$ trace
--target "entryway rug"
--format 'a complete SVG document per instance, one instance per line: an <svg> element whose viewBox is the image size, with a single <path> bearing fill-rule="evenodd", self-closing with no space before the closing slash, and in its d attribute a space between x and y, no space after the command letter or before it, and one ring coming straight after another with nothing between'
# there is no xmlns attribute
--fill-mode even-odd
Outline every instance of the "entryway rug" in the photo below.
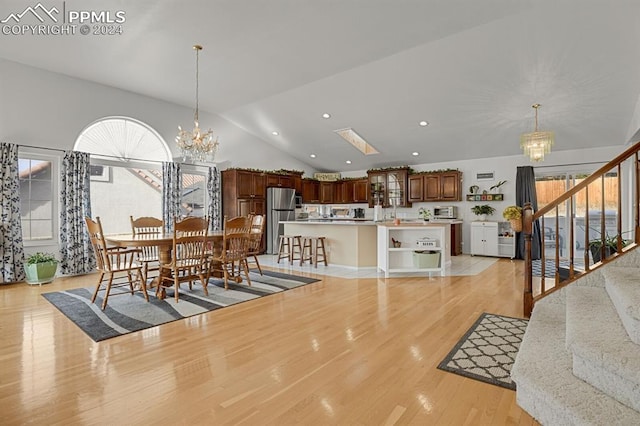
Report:
<svg viewBox="0 0 640 426"><path fill-rule="evenodd" d="M439 369L509 389L515 390L515 384L510 377L510 372L528 323L528 319L515 318L487 313L483 313L438 366Z"/></svg>
<svg viewBox="0 0 640 426"><path fill-rule="evenodd" d="M113 288L104 312L100 309L102 302L102 291L94 303L90 303L95 286L48 293L42 295L96 342L222 308L250 300L277 293L319 281L317 279L264 270L263 277L257 272L250 272L252 285L229 283L229 290L225 290L223 280L211 278L208 287L209 296L205 295L200 285L196 283L190 291L187 283L181 284L179 303L175 302L173 290L167 290L167 297L163 300L155 298L155 289L148 290L149 304L145 301L141 292L135 292L134 296L115 295ZM122 287L115 291L124 291Z"/></svg>

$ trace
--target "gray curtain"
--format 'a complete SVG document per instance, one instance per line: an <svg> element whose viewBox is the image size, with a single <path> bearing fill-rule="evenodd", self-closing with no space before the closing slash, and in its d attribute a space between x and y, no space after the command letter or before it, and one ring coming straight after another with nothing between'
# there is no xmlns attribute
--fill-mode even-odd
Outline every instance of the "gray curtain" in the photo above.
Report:
<svg viewBox="0 0 640 426"><path fill-rule="evenodd" d="M25 260L22 235L20 212L20 192L18 162L18 145L2 142L0 146L0 190L1 194L0 207L1 211L0 234L0 282L4 283L25 280L25 275L23 265Z"/></svg>
<svg viewBox="0 0 640 426"><path fill-rule="evenodd" d="M221 230L221 180L220 173L216 167L208 167L207 184L207 188L209 204L207 210L207 214L209 217L210 229L214 231Z"/></svg>
<svg viewBox="0 0 640 426"><path fill-rule="evenodd" d="M165 226L165 231L172 232L173 230L174 217L179 217L181 210L182 183L181 166L179 163L171 162L162 162L163 185L163 189L162 193L163 205L162 213Z"/></svg>
<svg viewBox="0 0 640 426"><path fill-rule="evenodd" d="M93 272L96 266L95 258L84 220L85 216L91 217L90 194L90 169L89 165L90 155L85 152L65 152L62 164L60 198L61 203L60 222L60 231L61 271L65 274L81 274Z"/></svg>
<svg viewBox="0 0 640 426"><path fill-rule="evenodd" d="M516 205L524 207L525 203L530 202L534 213L538 210L537 197L535 183L535 174L532 166L523 166L517 167L516 182ZM541 259L541 235L539 222L537 220L533 223L532 230L532 260ZM520 259L524 259L524 234L521 232L517 234L516 258Z"/></svg>

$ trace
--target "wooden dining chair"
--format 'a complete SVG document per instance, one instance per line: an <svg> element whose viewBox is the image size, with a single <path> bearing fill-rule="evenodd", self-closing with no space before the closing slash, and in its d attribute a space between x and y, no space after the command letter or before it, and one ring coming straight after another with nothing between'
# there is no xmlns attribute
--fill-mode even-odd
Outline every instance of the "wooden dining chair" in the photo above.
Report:
<svg viewBox="0 0 640 426"><path fill-rule="evenodd" d="M160 282L155 293L162 295L165 288L174 288L176 302L179 302L179 287L181 282L188 282L191 290L194 281L199 280L206 295L208 295L207 287L209 275L209 260L207 254L207 239L209 222L207 218L193 217L188 217L182 220L174 219L174 228L172 248L172 258L170 264L160 264Z"/></svg>
<svg viewBox="0 0 640 426"><path fill-rule="evenodd" d="M130 215L130 221L133 235L144 237L153 238L157 237L163 234L164 221L161 219L153 217L141 217L134 219L134 217ZM158 246L143 246L141 248L142 252L138 260L138 261L142 263L144 272L146 278L149 279L151 271L159 271L159 259Z"/></svg>
<svg viewBox="0 0 640 426"><path fill-rule="evenodd" d="M249 233L249 239L247 255L245 261L247 268L249 267L248 263L252 257L253 261L256 265L261 275L263 275L257 256L261 253L265 224L265 215L253 215L251 218L251 225Z"/></svg>
<svg viewBox="0 0 640 426"><path fill-rule="evenodd" d="M142 291L144 297L147 302L149 301L146 286L146 277L143 270L142 264L137 261L137 257L141 255L141 250L132 248L108 247L105 241L102 225L98 216L95 221L88 217L84 217L87 229L95 255L99 277L91 302L94 303L100 290L105 292L102 305L102 311L107 306L107 302L112 290L118 287L128 286L130 291L114 294L129 294L133 295L135 291ZM108 280L104 289L101 289L105 275L108 275ZM114 278L122 278L123 276L127 281L118 281L114 283Z"/></svg>
<svg viewBox="0 0 640 426"><path fill-rule="evenodd" d="M245 217L241 216L228 219L225 215L224 224L222 249L217 253L213 253L211 257L210 269L213 274L217 272L223 276L224 280L224 288L228 290L228 282L230 278L238 283L242 281L240 274L240 268L244 269L244 273L249 287L251 283L248 266L246 260L249 244L249 236L251 225L250 217Z"/></svg>

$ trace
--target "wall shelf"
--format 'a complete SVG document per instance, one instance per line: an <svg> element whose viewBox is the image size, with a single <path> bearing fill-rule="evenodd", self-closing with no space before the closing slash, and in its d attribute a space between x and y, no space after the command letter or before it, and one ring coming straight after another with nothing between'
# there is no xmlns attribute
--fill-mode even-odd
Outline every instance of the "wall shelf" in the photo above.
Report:
<svg viewBox="0 0 640 426"><path fill-rule="evenodd" d="M466 200L469 201L504 201L503 194L467 194L466 196Z"/></svg>

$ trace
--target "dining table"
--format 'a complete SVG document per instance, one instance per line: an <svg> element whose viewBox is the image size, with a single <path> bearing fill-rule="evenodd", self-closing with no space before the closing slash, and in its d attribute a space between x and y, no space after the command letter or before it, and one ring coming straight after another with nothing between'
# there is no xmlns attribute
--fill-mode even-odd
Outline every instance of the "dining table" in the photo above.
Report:
<svg viewBox="0 0 640 426"><path fill-rule="evenodd" d="M136 234L130 233L124 234L104 235L105 240L108 244L119 247L142 247L157 246L159 263L162 265L170 264L172 259L173 239L174 235L173 232L165 232L156 234ZM211 243L211 248L214 255L222 250L224 231L209 231L207 235L207 241ZM161 277L158 277L152 282L151 287L157 286ZM162 290L159 294L159 298L164 298L164 290L161 286ZM167 270L161 268L160 271Z"/></svg>

